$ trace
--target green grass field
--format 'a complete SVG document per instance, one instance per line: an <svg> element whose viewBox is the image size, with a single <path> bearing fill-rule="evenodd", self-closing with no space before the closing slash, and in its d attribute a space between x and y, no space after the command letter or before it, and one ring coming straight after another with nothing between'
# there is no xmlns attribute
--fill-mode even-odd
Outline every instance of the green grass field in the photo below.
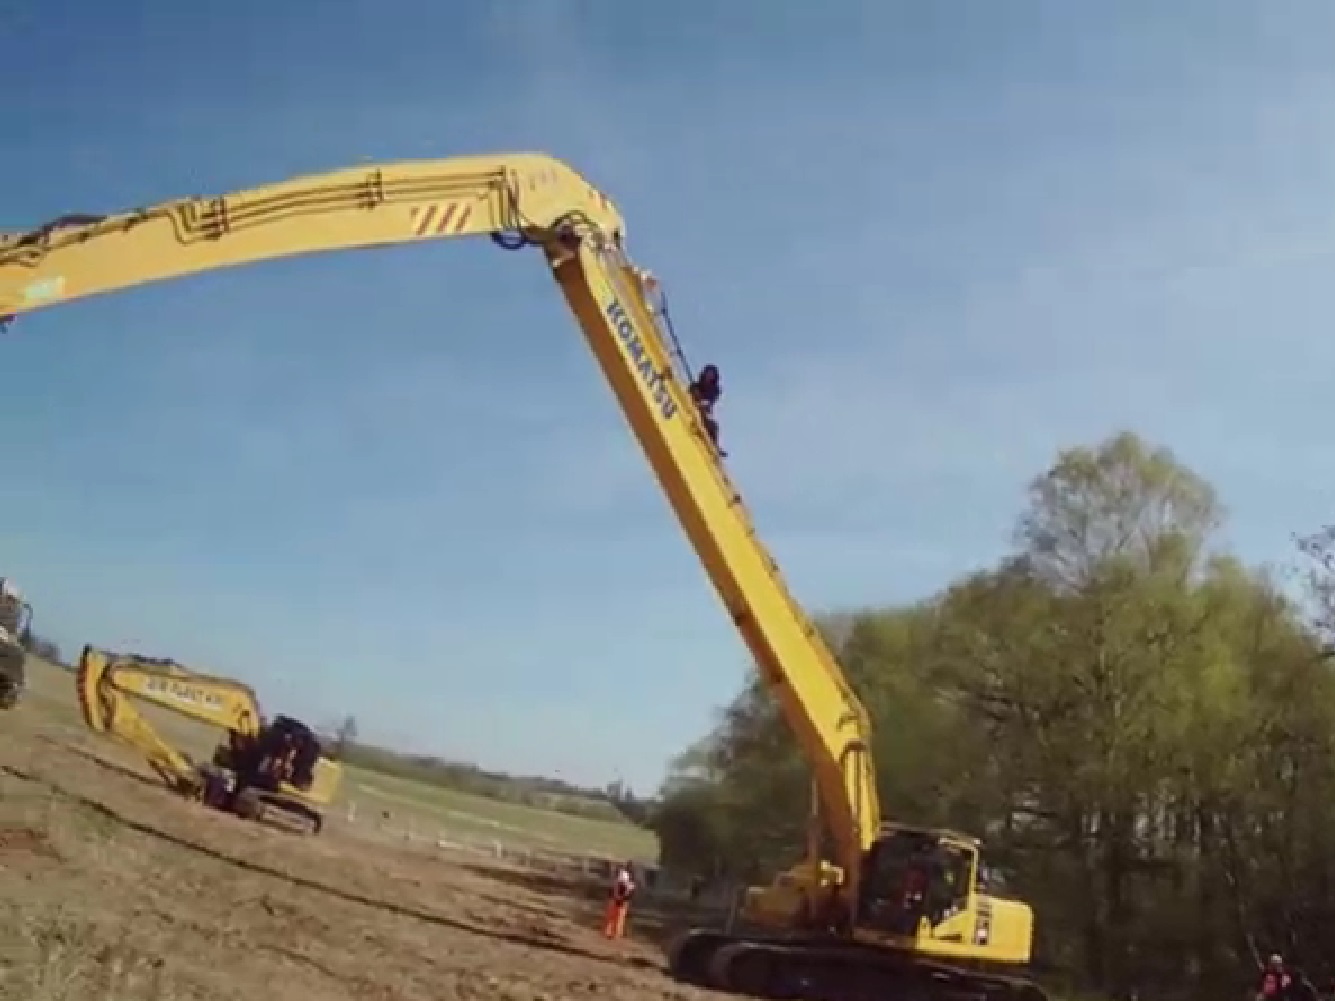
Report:
<svg viewBox="0 0 1335 1001"><path fill-rule="evenodd" d="M575 816L569 814L495 800L489 798L355 768L348 768L344 795L358 804L359 809L383 809L410 808L424 821L423 833L429 832L433 823L443 835L502 841L530 848L581 852L649 861L657 858L657 843L652 833L630 824Z"/></svg>
<svg viewBox="0 0 1335 1001"><path fill-rule="evenodd" d="M352 804L359 822L374 823L388 811L390 825L400 828L407 826L427 837L477 841L496 841L525 848L653 861L658 857L657 841L653 833L628 823L581 817L497 800L348 766L337 810L344 814ZM82 726L71 672L30 658L28 689L25 700L35 708L73 726ZM218 731L153 706L142 706L143 715L165 737L193 757L206 760L220 737Z"/></svg>

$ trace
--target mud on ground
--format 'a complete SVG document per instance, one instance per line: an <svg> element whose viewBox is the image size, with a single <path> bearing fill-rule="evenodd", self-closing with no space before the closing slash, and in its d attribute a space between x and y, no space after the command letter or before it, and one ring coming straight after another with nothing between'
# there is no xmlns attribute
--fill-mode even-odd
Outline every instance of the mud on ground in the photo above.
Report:
<svg viewBox="0 0 1335 1001"><path fill-rule="evenodd" d="M714 996L667 980L651 914L642 916L636 940L609 944L597 934L597 902L575 888L517 871L487 870L468 860L366 842L332 821L319 838L303 838L251 824L175 798L154 780L135 771L107 742L22 707L0 715L0 998L27 1001L344 1001L445 1001L562 1001L580 999L692 1001Z"/></svg>

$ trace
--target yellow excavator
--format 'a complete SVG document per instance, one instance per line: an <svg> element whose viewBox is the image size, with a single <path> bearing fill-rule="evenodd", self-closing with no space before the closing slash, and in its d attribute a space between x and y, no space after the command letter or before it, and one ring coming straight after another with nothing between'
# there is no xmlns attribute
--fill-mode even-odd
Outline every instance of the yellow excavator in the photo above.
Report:
<svg viewBox="0 0 1335 1001"><path fill-rule="evenodd" d="M83 648L76 670L76 683L82 719L92 731L118 738L138 752L171 789L185 796L239 816L301 832L318 833L323 827L323 811L332 803L341 783L342 766L324 756L318 737L300 721L281 715L265 722L253 689L239 681L195 672L172 660L112 652L89 645ZM139 701L226 731L226 739L215 748L211 762L196 762L154 728L136 706Z"/></svg>
<svg viewBox="0 0 1335 1001"><path fill-rule="evenodd" d="M670 968L680 978L749 994L893 996L902 990L926 1001L964 996L1042 996L1024 972L1030 956L1034 915L1027 904L984 889L980 842L960 834L882 823L867 715L824 642L791 593L762 543L690 391L693 379L671 324L660 284L626 256L624 221L608 197L563 162L542 154L518 153L370 165L311 175L231 194L177 200L114 214L71 214L0 238L0 320L149 282L288 256L484 235L504 250L538 249L549 268L676 515L812 766L819 820L831 843L833 858L824 859L813 836L808 860L746 896L745 921L734 930L700 929L681 938L670 951Z"/></svg>

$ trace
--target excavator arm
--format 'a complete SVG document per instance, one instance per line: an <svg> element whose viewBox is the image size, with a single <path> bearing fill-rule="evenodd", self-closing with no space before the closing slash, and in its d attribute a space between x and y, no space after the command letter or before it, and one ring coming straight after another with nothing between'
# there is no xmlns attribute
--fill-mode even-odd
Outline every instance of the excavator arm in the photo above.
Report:
<svg viewBox="0 0 1335 1001"><path fill-rule="evenodd" d="M181 199L131 211L108 214L67 214L27 231L0 234L0 317L13 317L34 309L169 278L301 254L411 243L415 241L484 234L544 232L564 219L591 225L612 238L621 239L624 224L609 200L565 165L542 155L521 154L396 163L313 175L217 197Z"/></svg>
<svg viewBox="0 0 1335 1001"><path fill-rule="evenodd" d="M859 855L878 832L879 806L867 741L868 717L815 628L792 597L772 558L757 539L750 516L724 470L689 395L685 372L674 366L673 341L657 310L645 274L624 255L624 222L611 200L561 161L533 153L398 163L340 170L216 197L185 199L118 214L65 216L29 231L0 237L0 318L166 278L294 255L486 234L503 248L540 247L592 350L689 539L811 762L839 864L855 877Z"/></svg>
<svg viewBox="0 0 1335 1001"><path fill-rule="evenodd" d="M260 709L253 690L241 681L193 673L175 662L113 652L85 645L76 668L76 683L81 713L86 725L95 732L116 737L135 749L170 787L183 791L195 791L200 781L198 765L154 728L135 705L137 699L204 724L251 737L260 729Z"/></svg>

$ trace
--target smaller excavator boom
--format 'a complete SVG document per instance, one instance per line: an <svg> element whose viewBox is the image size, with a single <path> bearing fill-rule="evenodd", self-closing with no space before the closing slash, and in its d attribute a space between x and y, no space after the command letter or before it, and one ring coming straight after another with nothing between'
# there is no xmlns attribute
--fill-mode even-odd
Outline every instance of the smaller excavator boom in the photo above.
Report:
<svg viewBox="0 0 1335 1001"><path fill-rule="evenodd" d="M237 680L194 671L172 660L111 652L89 645L82 650L75 676L82 718L89 729L115 738L135 749L170 788L190 798L253 819L272 820L318 832L323 825L322 810L333 802L341 783L342 767L324 756L318 740L305 724L284 715L266 723L253 688ZM226 732L226 740L217 746L209 763L198 763L155 728L137 706L145 703Z"/></svg>

